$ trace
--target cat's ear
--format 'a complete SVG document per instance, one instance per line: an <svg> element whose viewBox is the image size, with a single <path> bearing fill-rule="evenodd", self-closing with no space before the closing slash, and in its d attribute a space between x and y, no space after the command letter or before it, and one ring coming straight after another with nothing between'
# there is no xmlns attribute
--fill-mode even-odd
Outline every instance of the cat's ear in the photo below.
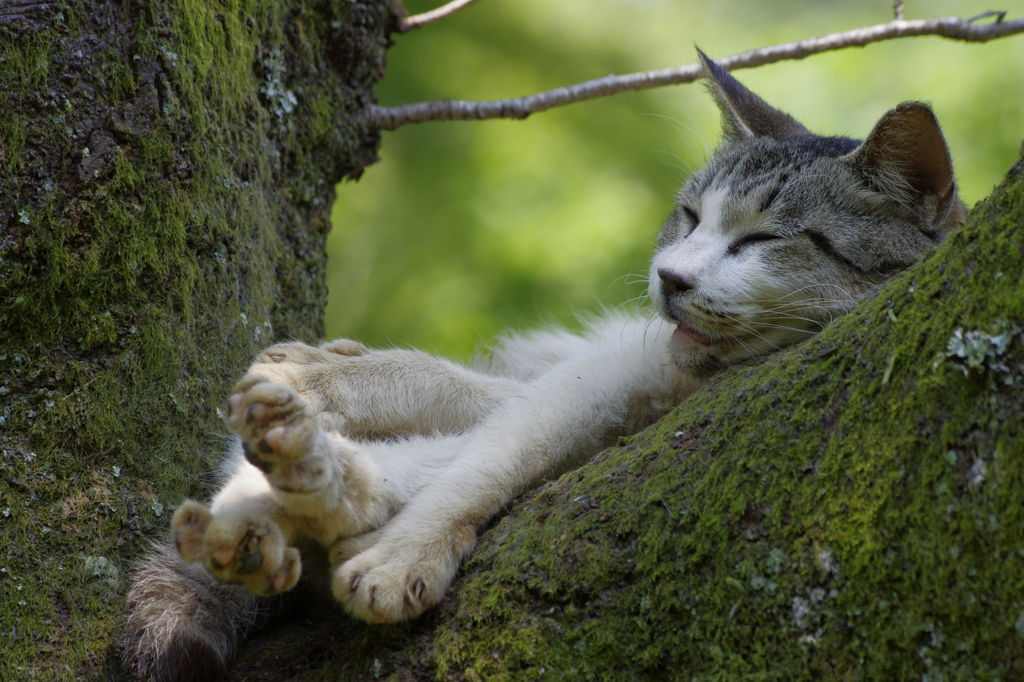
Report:
<svg viewBox="0 0 1024 682"><path fill-rule="evenodd" d="M774 108L744 86L698 48L698 52L703 66L704 76L722 114L725 139L729 141L737 141L759 137L770 137L776 139L781 139L811 134L802 125L789 115Z"/></svg>
<svg viewBox="0 0 1024 682"><path fill-rule="evenodd" d="M935 115L928 105L918 102L905 102L884 114L861 146L849 155L849 160L873 189L883 192L907 207L921 212L927 225L932 229L944 232L945 223L958 221L947 220L951 213L963 214L962 204L957 196L951 156Z"/></svg>

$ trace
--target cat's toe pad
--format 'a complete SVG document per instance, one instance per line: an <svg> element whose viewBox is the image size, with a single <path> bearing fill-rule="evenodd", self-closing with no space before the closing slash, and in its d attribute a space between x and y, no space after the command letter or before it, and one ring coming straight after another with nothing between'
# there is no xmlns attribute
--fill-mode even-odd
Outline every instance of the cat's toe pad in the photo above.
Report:
<svg viewBox="0 0 1024 682"><path fill-rule="evenodd" d="M250 462L266 473L278 462L295 462L306 458L319 424L306 408L306 404L294 389L286 385L273 383L263 377L250 375L242 379L235 387L232 395L229 399L229 414L226 421L230 430L240 437L246 457Z"/></svg>
<svg viewBox="0 0 1024 682"><path fill-rule="evenodd" d="M296 584L301 574L301 560L297 549L286 546L283 535L274 521L241 515L215 516L201 504L187 499L174 514L171 525L175 543L184 559L190 562L202 562L210 574L222 583L243 585L253 594L270 595L289 590Z"/></svg>

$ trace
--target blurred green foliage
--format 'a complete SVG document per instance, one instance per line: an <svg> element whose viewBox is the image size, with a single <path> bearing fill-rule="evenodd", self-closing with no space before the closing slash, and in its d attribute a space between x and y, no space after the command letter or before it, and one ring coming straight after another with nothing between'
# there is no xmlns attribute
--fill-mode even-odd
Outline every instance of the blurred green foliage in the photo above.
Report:
<svg viewBox="0 0 1024 682"><path fill-rule="evenodd" d="M692 84L604 98L536 114L524 121L428 123L383 133L381 162L368 168L360 182L339 185L330 240L328 335L357 338L373 346L412 346L458 358L469 357L506 329L535 327L553 321L574 326L576 313L643 302L648 253L677 188L704 159L719 137L718 115L701 85ZM382 106L446 98L476 100L521 96L605 75L661 68L693 62L695 43L714 57L891 20L892 1L788 0L481 0L456 15L412 33L397 36L388 56L388 73L376 91ZM887 109L908 98L932 102L941 120L955 160L963 198L970 205L987 194L1016 159L1024 131L1024 35L976 46L933 37L909 38L736 72L743 83L817 132L863 137ZM907 1L905 19L973 15L992 9L986 0ZM437 7L442 0L405 0L411 14ZM1000 3L1014 18L1024 15L1024 1Z"/></svg>

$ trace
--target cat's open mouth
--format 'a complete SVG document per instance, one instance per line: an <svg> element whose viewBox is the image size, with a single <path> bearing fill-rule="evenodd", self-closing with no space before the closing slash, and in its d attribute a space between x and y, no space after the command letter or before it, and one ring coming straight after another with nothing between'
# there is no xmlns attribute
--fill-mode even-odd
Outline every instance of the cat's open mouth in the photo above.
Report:
<svg viewBox="0 0 1024 682"><path fill-rule="evenodd" d="M705 347L713 345L713 341L710 337L697 331L683 323L679 323L673 335Z"/></svg>

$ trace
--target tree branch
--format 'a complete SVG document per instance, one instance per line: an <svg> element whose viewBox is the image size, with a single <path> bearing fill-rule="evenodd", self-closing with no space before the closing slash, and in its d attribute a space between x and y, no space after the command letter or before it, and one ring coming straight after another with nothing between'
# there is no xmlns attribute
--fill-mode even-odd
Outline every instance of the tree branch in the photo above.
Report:
<svg viewBox="0 0 1024 682"><path fill-rule="evenodd" d="M415 15L401 18L398 23L397 32L404 33L419 28L427 24L432 23L446 17L478 0L453 0L440 7L430 11Z"/></svg>
<svg viewBox="0 0 1024 682"><path fill-rule="evenodd" d="M500 118L523 119L533 113L568 104L629 91L693 82L701 75L700 65L696 63L672 68L617 76L613 75L520 98L476 102L453 100L442 100L389 107L372 106L368 112L371 128L378 130L393 130L405 125L432 121L477 120ZM887 23L774 46L755 49L716 60L720 65L729 70L754 67L785 60L800 59L823 52L852 47L862 47L871 43L905 37L934 35L966 42L983 42L1024 32L1024 18L975 26L972 19L950 17L912 21L896 20ZM473 0L463 0L464 5Z"/></svg>

